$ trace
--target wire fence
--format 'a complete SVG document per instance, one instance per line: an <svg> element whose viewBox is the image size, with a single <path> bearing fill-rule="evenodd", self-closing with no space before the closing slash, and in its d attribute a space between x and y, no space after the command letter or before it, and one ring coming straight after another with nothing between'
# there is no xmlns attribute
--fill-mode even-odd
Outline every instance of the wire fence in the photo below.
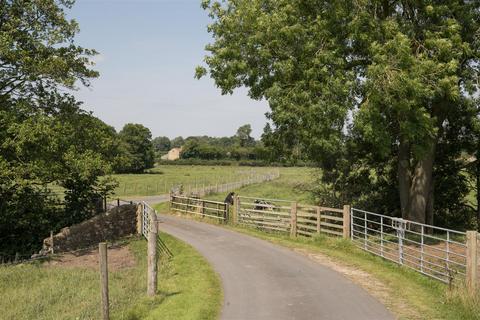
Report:
<svg viewBox="0 0 480 320"><path fill-rule="evenodd" d="M351 240L353 244L363 250L414 270L445 283L451 284L457 281L466 281L468 288L476 288L480 271L480 247L478 243L480 239L478 233L474 231L463 232L455 230L433 226L353 208L345 204L342 209L300 204L296 202L282 199L270 199L235 195L233 202L233 210L227 215L228 208L222 209L222 213L219 218L234 224L241 224L265 231L287 234L294 237L301 236L309 237L322 233ZM204 199L171 196L170 201L172 210L186 213L201 214L205 212Z"/></svg>
<svg viewBox="0 0 480 320"><path fill-rule="evenodd" d="M149 196L163 194L167 194L172 190L181 185L185 192L198 192L205 189L218 189L218 192L224 192L226 187L226 186L239 185L240 182L251 184L252 183L265 182L264 177L269 176L279 177L279 170L274 170L267 172L259 172L255 170L243 170L229 175L225 177L217 176L194 177L189 178L183 181L180 179L170 179L170 181L164 180L144 182L121 182L115 193L116 195L121 197L128 196Z"/></svg>
<svg viewBox="0 0 480 320"><path fill-rule="evenodd" d="M277 171L269 173L253 175L237 181L220 184L204 185L195 187L192 185L185 186L181 185L177 185L172 189L173 193L177 193L186 194L187 196L191 196L200 197L215 193L229 192L251 184L261 183L271 181L280 177L280 173Z"/></svg>
<svg viewBox="0 0 480 320"><path fill-rule="evenodd" d="M149 233L152 231L153 223L157 223L156 214L157 216L157 211L150 206L146 202L142 202L137 205L141 205L141 213L140 218L141 216L140 227L141 233L148 242L149 237ZM164 254L169 257L173 257L173 254L159 236L157 236L156 241L156 246L158 251Z"/></svg>
<svg viewBox="0 0 480 320"><path fill-rule="evenodd" d="M465 278L467 265L467 254L466 233L454 230L432 226L403 219L378 214L358 209L351 208L351 238L356 246L364 250L399 264L415 270L423 274L446 283L451 283L456 280Z"/></svg>

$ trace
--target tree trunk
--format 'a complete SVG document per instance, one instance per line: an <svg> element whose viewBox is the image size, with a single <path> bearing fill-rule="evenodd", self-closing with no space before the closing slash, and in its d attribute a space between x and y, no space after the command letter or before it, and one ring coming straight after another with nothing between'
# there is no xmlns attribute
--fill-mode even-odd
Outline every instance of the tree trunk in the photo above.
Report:
<svg viewBox="0 0 480 320"><path fill-rule="evenodd" d="M427 204L426 213L426 224L431 225L435 224L434 223L434 185L435 187L434 177L432 177L432 180L430 184L430 191ZM433 234L433 228L427 228L425 231L430 234Z"/></svg>
<svg viewBox="0 0 480 320"><path fill-rule="evenodd" d="M399 149L398 154L398 166L397 171L398 177L399 191L402 219L409 219L408 211L409 205L409 195L411 182L410 161L410 145L402 139L400 139Z"/></svg>
<svg viewBox="0 0 480 320"><path fill-rule="evenodd" d="M476 185L477 193L476 191L477 209L477 230L480 231L480 157L480 149L478 149L476 157Z"/></svg>
<svg viewBox="0 0 480 320"><path fill-rule="evenodd" d="M422 159L418 161L415 167L410 188L408 214L410 220L421 223L426 223L427 206L429 202L429 198L432 194L431 189L433 186L432 177L435 154L436 140L431 142L431 145ZM433 205L433 201L432 199L431 205Z"/></svg>

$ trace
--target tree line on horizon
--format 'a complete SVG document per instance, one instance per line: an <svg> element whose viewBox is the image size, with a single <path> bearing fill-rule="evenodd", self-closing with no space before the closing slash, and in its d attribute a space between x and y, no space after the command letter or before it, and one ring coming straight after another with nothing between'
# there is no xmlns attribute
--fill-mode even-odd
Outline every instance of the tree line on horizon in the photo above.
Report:
<svg viewBox="0 0 480 320"><path fill-rule="evenodd" d="M239 127L234 135L229 137L192 136L184 138L180 136L171 140L167 137L163 136L154 138L152 142L158 159L172 148L182 148L180 159L219 160L224 160L239 161L244 160L255 161L266 164L275 162L293 165L301 160L300 157L290 158L275 157L275 154L271 148L266 147L263 139L257 140L251 136L252 129L250 124L246 124Z"/></svg>

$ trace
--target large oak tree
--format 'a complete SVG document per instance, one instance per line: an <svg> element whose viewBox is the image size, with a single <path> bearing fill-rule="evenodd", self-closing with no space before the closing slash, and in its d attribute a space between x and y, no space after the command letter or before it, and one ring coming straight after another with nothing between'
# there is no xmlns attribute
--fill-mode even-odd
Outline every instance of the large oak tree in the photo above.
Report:
<svg viewBox="0 0 480 320"><path fill-rule="evenodd" d="M250 0L206 1L202 4L213 20L208 28L215 40L205 48L210 53L204 58L208 68L197 67L197 78L208 72L225 95L238 87L247 86L251 98L268 100L271 110L269 116L274 126L274 132L289 144L301 144L306 152L324 168L333 167L347 145L347 137L355 137L374 150L377 158L384 162L393 156L402 217L421 222L431 222L433 217L433 173L438 144L446 137L445 132L452 125L463 129L479 114L472 101L478 94L480 33L479 28L480 3L476 1L462 1L358 0L354 1L288 0ZM469 114L466 119L458 114Z"/></svg>

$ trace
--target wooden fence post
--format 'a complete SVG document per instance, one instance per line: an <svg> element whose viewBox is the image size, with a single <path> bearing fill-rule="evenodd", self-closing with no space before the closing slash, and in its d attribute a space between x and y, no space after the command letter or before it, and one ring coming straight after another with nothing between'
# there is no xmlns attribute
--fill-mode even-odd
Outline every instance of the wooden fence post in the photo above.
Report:
<svg viewBox="0 0 480 320"><path fill-rule="evenodd" d="M349 205L344 205L343 208L343 238L346 239L350 239L350 232L351 206Z"/></svg>
<svg viewBox="0 0 480 320"><path fill-rule="evenodd" d="M291 229L290 236L292 237L296 237L297 235L297 202L293 202L291 205Z"/></svg>
<svg viewBox="0 0 480 320"><path fill-rule="evenodd" d="M235 226L238 222L238 214L240 206L240 200L238 196L239 195L235 195L233 201L234 201L232 213L232 222Z"/></svg>
<svg viewBox="0 0 480 320"><path fill-rule="evenodd" d="M107 244L104 242L99 243L99 261L100 271L101 293L102 311L102 315L104 320L109 320L109 301L108 278L108 272L107 249Z"/></svg>
<svg viewBox="0 0 480 320"><path fill-rule="evenodd" d="M143 205L144 204L140 203L137 205L136 218L136 223L137 234L142 234L142 227L143 209Z"/></svg>
<svg viewBox="0 0 480 320"><path fill-rule="evenodd" d="M147 296L153 296L156 294L157 286L157 245L156 247L157 241L157 222L156 215L153 211L151 214L151 229L148 235L148 251L147 264L148 262L147 269Z"/></svg>
<svg viewBox="0 0 480 320"><path fill-rule="evenodd" d="M224 223L227 224L229 221L229 205L228 203L224 203L223 208ZM218 208L218 203L217 205L217 210Z"/></svg>
<svg viewBox="0 0 480 320"><path fill-rule="evenodd" d="M320 233L321 231L321 209L320 207L316 207L317 223L316 227L317 229L317 233Z"/></svg>
<svg viewBox="0 0 480 320"><path fill-rule="evenodd" d="M478 231L467 231L466 236L467 234L467 271L466 269L467 277L467 285L469 292L473 295L475 294L478 284L479 279L478 278L478 266L479 260L478 253Z"/></svg>

